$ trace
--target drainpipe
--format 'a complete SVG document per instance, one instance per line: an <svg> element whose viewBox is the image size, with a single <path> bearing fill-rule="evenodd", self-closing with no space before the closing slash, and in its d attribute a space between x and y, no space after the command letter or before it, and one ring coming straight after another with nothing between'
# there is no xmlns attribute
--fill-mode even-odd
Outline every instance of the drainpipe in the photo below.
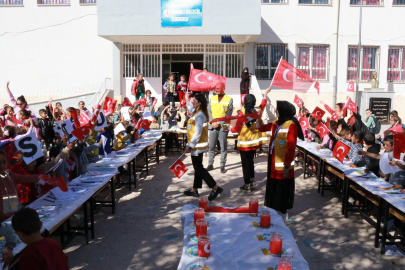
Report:
<svg viewBox="0 0 405 270"><path fill-rule="evenodd" d="M337 99L338 81L338 66L339 60L338 56L339 48L339 36L340 16L340 0L335 0L337 5L337 14L336 33L336 51L335 70L334 82L333 97L333 104L335 104L337 103Z"/></svg>

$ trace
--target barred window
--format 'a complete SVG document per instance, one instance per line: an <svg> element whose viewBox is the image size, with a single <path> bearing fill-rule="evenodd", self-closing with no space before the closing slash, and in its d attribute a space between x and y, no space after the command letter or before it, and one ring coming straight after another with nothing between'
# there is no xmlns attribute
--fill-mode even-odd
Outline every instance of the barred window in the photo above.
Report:
<svg viewBox="0 0 405 270"><path fill-rule="evenodd" d="M204 44L184 44L184 52L204 52Z"/></svg>
<svg viewBox="0 0 405 270"><path fill-rule="evenodd" d="M331 4L331 0L299 0L299 4Z"/></svg>
<svg viewBox="0 0 405 270"><path fill-rule="evenodd" d="M160 77L160 62L161 64L160 57L162 55L158 54L143 54L142 56L143 63L142 61L143 69L143 73L144 77Z"/></svg>
<svg viewBox="0 0 405 270"><path fill-rule="evenodd" d="M219 75L223 76L224 74L224 54L206 54L205 57L205 66L208 70L210 72Z"/></svg>
<svg viewBox="0 0 405 270"><path fill-rule="evenodd" d="M80 0L80 4L96 4L96 1L98 0Z"/></svg>
<svg viewBox="0 0 405 270"><path fill-rule="evenodd" d="M163 44L162 47L162 51L165 52L182 52L182 44Z"/></svg>
<svg viewBox="0 0 405 270"><path fill-rule="evenodd" d="M70 0L37 0L37 3L40 5L68 5L70 4Z"/></svg>
<svg viewBox="0 0 405 270"><path fill-rule="evenodd" d="M362 0L363 1L363 5L374 6L380 6L384 4L384 1L382 0ZM350 5L358 5L362 4L360 2L361 0L350 0Z"/></svg>
<svg viewBox="0 0 405 270"><path fill-rule="evenodd" d="M0 0L0 5L7 5L11 6L16 5L23 5L23 0Z"/></svg>
<svg viewBox="0 0 405 270"><path fill-rule="evenodd" d="M387 80L390 82L405 82L405 50L404 52L405 47L390 47L388 53L388 65Z"/></svg>
<svg viewBox="0 0 405 270"><path fill-rule="evenodd" d="M141 73L141 55L139 54L124 54L124 64L123 77L135 77L138 75L137 74Z"/></svg>
<svg viewBox="0 0 405 270"><path fill-rule="evenodd" d="M280 3L284 4L288 3L288 0L262 0L262 3Z"/></svg>
<svg viewBox="0 0 405 270"><path fill-rule="evenodd" d="M360 81L365 82L369 81L371 78L371 73L374 71L378 73L377 66L378 68L379 54L379 47L365 46L361 47L360 57L358 57L357 52L357 47L351 46L348 50L348 60L347 77L347 81L356 80L357 76L357 65L360 64ZM358 63L358 59L361 59L360 63Z"/></svg>
<svg viewBox="0 0 405 270"><path fill-rule="evenodd" d="M329 60L329 45L298 45L297 60L297 68L301 70L307 74L307 75L316 80L324 80L324 81L328 80Z"/></svg>
<svg viewBox="0 0 405 270"><path fill-rule="evenodd" d="M405 5L405 0L393 0L393 5Z"/></svg>
<svg viewBox="0 0 405 270"><path fill-rule="evenodd" d="M287 62L288 49L287 44L255 44L255 74L258 80L271 80L273 77L278 65L280 58L283 57Z"/></svg>

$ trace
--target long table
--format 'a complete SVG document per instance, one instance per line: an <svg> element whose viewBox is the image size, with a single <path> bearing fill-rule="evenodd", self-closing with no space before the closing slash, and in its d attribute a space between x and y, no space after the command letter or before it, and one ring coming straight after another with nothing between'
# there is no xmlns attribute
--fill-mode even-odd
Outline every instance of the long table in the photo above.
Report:
<svg viewBox="0 0 405 270"><path fill-rule="evenodd" d="M405 237L396 237L389 234L387 228L388 226L389 214L393 215L399 220L405 224L405 194L392 194L397 192L391 190L392 185L384 179L378 177L372 173L364 173L364 168L352 168L347 165L351 162L345 160L343 164L333 157L332 152L328 149L317 150L316 147L319 144L299 141L297 145L300 151L309 153L323 161L323 168L321 172L323 180L326 171L330 171L343 180L344 183L342 191L342 213L347 218L349 210L358 210L363 217L376 229L375 236L375 247L379 247L379 241L381 238L381 253L385 253L385 247L387 240L392 240L391 243L395 245L395 240L400 239L405 243ZM375 221L368 216L359 206L349 204L349 191L355 192L373 204L377 209L377 220ZM319 184L323 189L325 184L322 180ZM380 227L383 220L383 228ZM382 215L384 211L384 219Z"/></svg>
<svg viewBox="0 0 405 270"><path fill-rule="evenodd" d="M213 270L219 269L224 270L247 269L251 270L268 269L275 269L280 256L274 256L269 253L269 237L271 232L278 232L282 234L283 243L282 256L292 256L293 269L305 270L309 268L308 264L301 254L299 249L291 232L282 219L275 210L268 208L259 208L259 214L261 210L267 210L271 212L271 228L262 228L257 225L260 221L260 217L256 214L213 213L206 213L205 219L208 221L208 234L211 238L211 243L210 256L208 259L198 258L197 253L197 240L195 236L195 229L193 212L196 205L184 205L181 218L183 226L183 230L184 234L182 256L177 270L190 270L199 264Z"/></svg>
<svg viewBox="0 0 405 270"><path fill-rule="evenodd" d="M52 190L43 196L31 203L28 207L36 209L51 205L57 206L57 210L45 215L40 215L43 224L41 232L49 235L61 228L61 242L66 244L79 231L83 231L87 245L89 241L88 232L91 231L91 238L95 239L94 220L94 214L102 207L111 207L113 215L115 212L115 183L114 179L118 172L118 168L129 164L129 185L131 188L131 176L135 177L135 184L136 186L135 160L138 155L153 146L163 137L160 130L145 132L137 142L130 145L124 149L119 151L110 153L107 157L103 158L97 162L89 165L89 170L85 175L81 175L70 182L68 186L69 190L77 193L77 197L73 200L56 200L52 199ZM70 226L70 217L83 207L84 220L81 226L77 227ZM104 189L110 184L111 194L111 200L96 200L95 197ZM19 241L13 252L16 259L11 266L13 266L18 260L18 254L25 248L25 244ZM131 161L134 169L133 176L131 173ZM90 211L86 208L86 203L90 204ZM67 232L63 231L64 223L67 227ZM67 242L64 241L64 237L67 233L68 238ZM11 217L5 223L11 224ZM95 180L92 184L87 182ZM157 161L159 160L157 150ZM74 234L70 231L76 231Z"/></svg>

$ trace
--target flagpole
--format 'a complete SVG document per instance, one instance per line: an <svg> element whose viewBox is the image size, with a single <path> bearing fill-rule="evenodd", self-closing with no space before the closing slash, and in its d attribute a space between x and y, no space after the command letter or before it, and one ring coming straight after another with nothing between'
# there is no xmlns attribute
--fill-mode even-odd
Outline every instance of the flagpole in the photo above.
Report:
<svg viewBox="0 0 405 270"><path fill-rule="evenodd" d="M280 64L282 59L283 59L283 57L282 55L279 61L278 65L274 74L275 75L276 75ZM273 78L271 82L270 86L271 88L274 80L274 75ZM271 68L270 71L271 73Z"/></svg>
<svg viewBox="0 0 405 270"><path fill-rule="evenodd" d="M171 167L173 165L184 156L185 156L185 153L181 153L183 154L170 166L168 167Z"/></svg>
<svg viewBox="0 0 405 270"><path fill-rule="evenodd" d="M359 91L360 73L360 67L361 61L360 57L361 51L361 41L362 23L362 16L363 0L361 0L360 3L360 10L359 29L359 38L357 52L357 66L356 79L356 83L355 102L359 108L360 110L359 95Z"/></svg>

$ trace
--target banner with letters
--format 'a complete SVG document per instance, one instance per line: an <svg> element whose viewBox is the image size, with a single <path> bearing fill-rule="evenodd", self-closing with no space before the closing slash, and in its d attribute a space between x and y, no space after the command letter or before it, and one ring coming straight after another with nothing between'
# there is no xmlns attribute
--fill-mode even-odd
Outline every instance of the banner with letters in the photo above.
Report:
<svg viewBox="0 0 405 270"><path fill-rule="evenodd" d="M203 7L202 0L186 0L188 1L180 0L161 0L161 27L202 27L202 14Z"/></svg>

